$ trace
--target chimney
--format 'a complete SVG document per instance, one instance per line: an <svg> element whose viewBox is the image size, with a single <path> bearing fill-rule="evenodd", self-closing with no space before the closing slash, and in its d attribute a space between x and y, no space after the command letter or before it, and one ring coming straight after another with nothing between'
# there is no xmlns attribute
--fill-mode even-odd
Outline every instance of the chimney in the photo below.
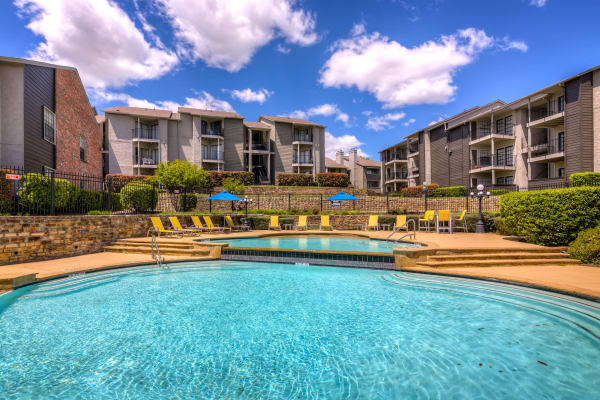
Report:
<svg viewBox="0 0 600 400"><path fill-rule="evenodd" d="M341 149L336 152L336 162L339 164L344 165L343 157L344 155L343 149L342 151Z"/></svg>
<svg viewBox="0 0 600 400"><path fill-rule="evenodd" d="M348 167L350 171L350 181L355 188L360 186L357 186L356 177L356 171L358 155L358 152L356 148L354 148L349 151L349 155L348 160L349 162Z"/></svg>

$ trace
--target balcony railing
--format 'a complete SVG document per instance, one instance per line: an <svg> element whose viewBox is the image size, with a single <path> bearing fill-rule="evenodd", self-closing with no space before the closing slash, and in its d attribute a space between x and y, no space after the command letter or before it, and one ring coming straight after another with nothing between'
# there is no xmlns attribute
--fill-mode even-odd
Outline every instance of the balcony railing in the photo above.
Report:
<svg viewBox="0 0 600 400"><path fill-rule="evenodd" d="M492 155L487 156L480 156L476 158L471 161L471 169L477 169L489 167L514 167L516 159L515 155L507 157L505 156L499 157Z"/></svg>
<svg viewBox="0 0 600 400"><path fill-rule="evenodd" d="M132 130L132 134L134 138L139 139L154 139L154 140L158 139L157 128L157 126L148 127L144 126L140 126L142 127L137 127L133 129Z"/></svg>
<svg viewBox="0 0 600 400"><path fill-rule="evenodd" d="M367 173L366 176L367 181L379 181L381 179L381 175L379 174L371 174Z"/></svg>
<svg viewBox="0 0 600 400"><path fill-rule="evenodd" d="M311 134L295 133L293 136L293 141L296 142L312 142L313 140L313 135Z"/></svg>
<svg viewBox="0 0 600 400"><path fill-rule="evenodd" d="M296 164L312 164L313 162L313 160L311 156L306 156L302 155L298 156L299 155L294 154L293 159L293 163Z"/></svg>
<svg viewBox="0 0 600 400"><path fill-rule="evenodd" d="M564 97L561 97L556 100L548 101L544 106L533 108L531 110L530 121L538 120L564 111Z"/></svg>
<svg viewBox="0 0 600 400"><path fill-rule="evenodd" d="M207 152L202 152L202 157L204 161L222 161L223 159L223 152L211 151Z"/></svg>
<svg viewBox="0 0 600 400"><path fill-rule="evenodd" d="M419 151L418 145L416 146L409 146L408 151L409 155L410 154L418 153Z"/></svg>
<svg viewBox="0 0 600 400"><path fill-rule="evenodd" d="M562 139L558 139L553 141L541 143L534 145L529 148L532 157L536 157L546 155L556 154L557 153L564 152L564 138Z"/></svg>
<svg viewBox="0 0 600 400"><path fill-rule="evenodd" d="M151 156L145 155L147 156L142 156L138 157L137 162L134 159L134 163L137 165L147 165L149 166L158 165L158 157L149 155Z"/></svg>
<svg viewBox="0 0 600 400"><path fill-rule="evenodd" d="M387 180L402 179L408 179L408 171L395 171L397 172L392 172L388 173L388 175Z"/></svg>
<svg viewBox="0 0 600 400"><path fill-rule="evenodd" d="M216 136L223 137L224 135L224 129L222 128L205 128L201 129L201 135L212 136Z"/></svg>
<svg viewBox="0 0 600 400"><path fill-rule="evenodd" d="M386 157L385 162L395 161L397 160L402 161L406 161L407 159L407 153L405 152L400 152L396 153L390 153L389 156Z"/></svg>

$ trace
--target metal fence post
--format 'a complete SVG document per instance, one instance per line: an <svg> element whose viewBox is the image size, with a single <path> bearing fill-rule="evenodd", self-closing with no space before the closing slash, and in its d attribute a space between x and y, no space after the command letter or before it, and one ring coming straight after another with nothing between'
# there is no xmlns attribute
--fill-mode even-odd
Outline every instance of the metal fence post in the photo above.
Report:
<svg viewBox="0 0 600 400"><path fill-rule="evenodd" d="M55 173L56 172L52 171L50 172L51 176L50 199L50 215L54 215L55 211Z"/></svg>
<svg viewBox="0 0 600 400"><path fill-rule="evenodd" d="M152 189L151 204L151 208L152 212L154 212L156 208L155 203L155 196L156 184L154 183L152 183ZM158 201L157 202L158 204Z"/></svg>
<svg viewBox="0 0 600 400"><path fill-rule="evenodd" d="M107 184L108 200L108 204L107 211L111 211L112 213L112 184Z"/></svg>
<svg viewBox="0 0 600 400"><path fill-rule="evenodd" d="M323 196L324 195L320 194L320 211L323 211Z"/></svg>
<svg viewBox="0 0 600 400"><path fill-rule="evenodd" d="M291 195L292 194L288 193L288 211L291 211Z"/></svg>
<svg viewBox="0 0 600 400"><path fill-rule="evenodd" d="M386 213L389 214L389 193L386 192Z"/></svg>

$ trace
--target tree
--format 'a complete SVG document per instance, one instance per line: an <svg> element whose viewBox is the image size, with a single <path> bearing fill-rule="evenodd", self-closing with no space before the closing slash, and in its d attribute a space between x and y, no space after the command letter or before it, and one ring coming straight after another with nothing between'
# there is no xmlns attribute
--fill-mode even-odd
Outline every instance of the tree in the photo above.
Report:
<svg viewBox="0 0 600 400"><path fill-rule="evenodd" d="M223 185L224 189L233 194L242 195L244 194L245 188L242 182L234 178L229 177L231 178L226 178L223 183Z"/></svg>
<svg viewBox="0 0 600 400"><path fill-rule="evenodd" d="M153 178L153 181L162 185L170 192L172 192L177 189L193 190L194 189L205 188L209 186L209 176L204 170L195 165L183 160L177 160L159 164Z"/></svg>

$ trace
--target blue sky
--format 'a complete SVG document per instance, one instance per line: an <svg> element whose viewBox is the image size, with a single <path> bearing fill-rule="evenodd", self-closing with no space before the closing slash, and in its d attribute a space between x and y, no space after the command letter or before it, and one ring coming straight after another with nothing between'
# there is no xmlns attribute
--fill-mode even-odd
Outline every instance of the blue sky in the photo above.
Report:
<svg viewBox="0 0 600 400"><path fill-rule="evenodd" d="M330 155L340 148L359 147L362 153L378 160L378 151L437 120L498 98L509 101L599 64L600 42L597 28L600 5L599 0L487 0L483 1L433 0L313 1L269 0L2 0L0 23L0 55L38 59L78 67L92 103L100 110L114 104L175 109L180 105L236 111L253 121L261 114L288 115L309 119L327 125L327 150Z"/></svg>

